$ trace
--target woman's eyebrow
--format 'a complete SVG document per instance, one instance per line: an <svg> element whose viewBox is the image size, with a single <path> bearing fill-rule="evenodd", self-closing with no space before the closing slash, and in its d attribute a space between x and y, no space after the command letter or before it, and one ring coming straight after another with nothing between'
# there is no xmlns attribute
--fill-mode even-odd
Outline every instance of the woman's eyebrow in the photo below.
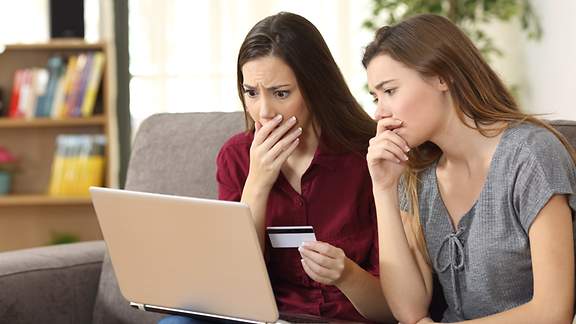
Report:
<svg viewBox="0 0 576 324"><path fill-rule="evenodd" d="M266 90L268 90L273 91L283 87L287 87L291 85L289 84L280 84L282 85L277 85L266 88ZM256 88L257 87L253 86L247 84L243 84L243 87L246 89L251 90L255 90Z"/></svg>
<svg viewBox="0 0 576 324"><path fill-rule="evenodd" d="M390 80L383 81L377 84L374 88L376 90L382 89L382 87L388 83L395 81L397 80L395 79L388 79Z"/></svg>

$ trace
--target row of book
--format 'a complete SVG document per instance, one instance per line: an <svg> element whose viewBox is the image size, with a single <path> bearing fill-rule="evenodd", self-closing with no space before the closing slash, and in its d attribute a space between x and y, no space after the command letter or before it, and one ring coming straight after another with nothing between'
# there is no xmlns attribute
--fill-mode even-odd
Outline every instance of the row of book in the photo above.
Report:
<svg viewBox="0 0 576 324"><path fill-rule="evenodd" d="M104 67L105 55L101 52L89 52L67 57L61 56L54 56L49 59L46 68L29 68L17 70L14 75L13 86L7 111L7 116L11 118L34 118L41 117L50 118L89 117L93 115Z"/></svg>
<svg viewBox="0 0 576 324"><path fill-rule="evenodd" d="M89 197L89 186L102 186L104 182L105 156L105 151L106 139L104 135L91 135L85 134L73 135L67 134L65 135L58 135L56 139L56 150L52 165L52 171L49 189L49 195L53 196L80 197Z"/></svg>

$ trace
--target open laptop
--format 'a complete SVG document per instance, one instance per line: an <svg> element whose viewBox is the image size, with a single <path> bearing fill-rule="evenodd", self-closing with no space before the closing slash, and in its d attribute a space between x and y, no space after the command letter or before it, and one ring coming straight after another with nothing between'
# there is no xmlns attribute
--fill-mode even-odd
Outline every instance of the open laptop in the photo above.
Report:
<svg viewBox="0 0 576 324"><path fill-rule="evenodd" d="M252 323L271 323L281 321L249 208L243 203L174 196L95 187L91 187L90 191L97 216L111 259L121 292L131 305L142 310L227 321L236 321ZM282 318L292 322L328 322L329 320L307 315L295 316L288 314Z"/></svg>

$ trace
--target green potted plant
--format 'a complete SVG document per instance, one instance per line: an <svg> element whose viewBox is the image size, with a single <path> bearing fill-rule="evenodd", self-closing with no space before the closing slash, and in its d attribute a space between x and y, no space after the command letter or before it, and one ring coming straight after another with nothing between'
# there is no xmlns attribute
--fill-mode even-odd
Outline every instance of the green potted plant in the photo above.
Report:
<svg viewBox="0 0 576 324"><path fill-rule="evenodd" d="M80 240L79 236L71 233L61 232L54 232L51 239L50 244L54 245L59 244L66 244L73 243L81 241Z"/></svg>
<svg viewBox="0 0 576 324"><path fill-rule="evenodd" d="M431 13L445 16L458 25L469 35L486 59L490 60L494 56L501 56L503 52L495 46L493 40L482 30L485 24L494 21L501 21L506 22L516 19L520 24L521 28L527 35L529 39L538 40L542 37L542 28L529 0L490 0L480 1L458 0L372 0L371 5L371 16L365 20L363 26L370 30L375 30L384 25L393 24L407 17L422 13Z"/></svg>
<svg viewBox="0 0 576 324"><path fill-rule="evenodd" d="M5 195L9 193L11 188L12 176L16 169L17 165L17 161L15 157L4 147L0 146L0 195Z"/></svg>

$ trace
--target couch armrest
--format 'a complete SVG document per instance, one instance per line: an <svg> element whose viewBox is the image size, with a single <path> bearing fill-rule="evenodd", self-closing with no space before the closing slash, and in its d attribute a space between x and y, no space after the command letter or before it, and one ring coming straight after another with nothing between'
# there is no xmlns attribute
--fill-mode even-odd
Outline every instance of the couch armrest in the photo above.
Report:
<svg viewBox="0 0 576 324"><path fill-rule="evenodd" d="M52 246L0 253L0 323L91 323L94 304L105 248L104 242L100 241Z"/></svg>

